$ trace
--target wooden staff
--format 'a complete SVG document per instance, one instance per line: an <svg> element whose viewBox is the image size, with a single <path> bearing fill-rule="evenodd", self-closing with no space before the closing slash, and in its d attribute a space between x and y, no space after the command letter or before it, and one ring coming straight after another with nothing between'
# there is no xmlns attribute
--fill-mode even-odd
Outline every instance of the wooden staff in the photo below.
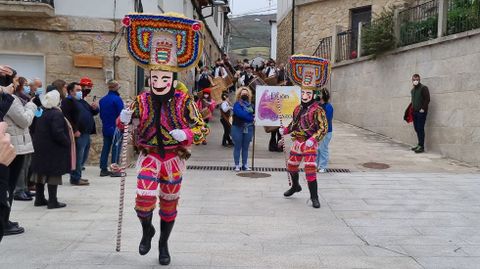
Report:
<svg viewBox="0 0 480 269"><path fill-rule="evenodd" d="M288 160L285 143L284 134L280 133L281 134L282 148L285 161L285 166L287 169L287 175L289 183L289 186L292 186L292 182L290 174L288 171ZM277 102L276 103L277 105L278 115L280 123L280 128L284 128L283 121L283 117L281 108L282 108L281 100L279 94L276 99Z"/></svg>
<svg viewBox="0 0 480 269"><path fill-rule="evenodd" d="M124 124L123 136L120 166L121 177L120 184L119 210L118 219L117 231L116 246L116 251L120 253L121 245L121 238L123 218L124 204L125 188L126 174L125 170L127 165L127 149L129 134L129 124Z"/></svg>

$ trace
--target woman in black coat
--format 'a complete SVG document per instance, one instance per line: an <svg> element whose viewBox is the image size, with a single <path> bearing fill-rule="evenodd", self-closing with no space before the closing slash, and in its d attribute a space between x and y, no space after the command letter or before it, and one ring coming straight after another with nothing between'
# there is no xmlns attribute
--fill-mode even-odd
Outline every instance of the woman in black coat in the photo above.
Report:
<svg viewBox="0 0 480 269"><path fill-rule="evenodd" d="M60 93L56 90L51 90L46 95L41 97L43 108L43 112L36 122L33 141L35 151L32 160L32 170L37 175L36 180L36 187L35 206L43 206L48 205L48 209L60 208L66 206L66 204L58 202L57 197L57 193L58 185L62 185L62 175L69 173L72 169L72 134L71 129L59 107L60 103ZM47 201L44 195L44 183L48 184L49 199Z"/></svg>

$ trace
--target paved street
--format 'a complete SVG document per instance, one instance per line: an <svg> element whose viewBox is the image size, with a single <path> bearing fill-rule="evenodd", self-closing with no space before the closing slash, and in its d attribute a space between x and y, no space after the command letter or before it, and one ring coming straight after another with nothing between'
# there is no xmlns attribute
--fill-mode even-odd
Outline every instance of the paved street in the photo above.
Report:
<svg viewBox="0 0 480 269"><path fill-rule="evenodd" d="M477 232L480 228L480 170L429 153L416 156L409 147L357 128L336 122L332 145L332 168L349 168L353 173L333 173L319 175L319 185L321 209L315 210L308 204L308 189L303 181L303 192L290 199L283 198L282 193L288 188L285 172L273 172L270 177L257 179L241 177L230 171L211 171L189 170L185 176L177 221L170 240L172 259L171 268L432 268L478 268L480 263L480 237ZM134 212L135 171L129 170L121 253L114 252L118 203L119 179L97 177L98 167L87 167L86 176L92 182L90 187L72 187L67 183L59 189L59 198L68 205L65 209L53 210L33 207L32 202L15 202L12 218L25 226L26 234L7 237L0 244L0 268L158 268L156 243L147 257L140 256L137 251L141 235L140 226ZM190 164L203 165L232 165L231 150L220 147L220 124L214 124L208 146L196 146ZM268 136L259 129L256 144L256 166L282 167L282 153L267 153ZM381 162L392 166L386 170L371 170L360 165L367 162Z"/></svg>

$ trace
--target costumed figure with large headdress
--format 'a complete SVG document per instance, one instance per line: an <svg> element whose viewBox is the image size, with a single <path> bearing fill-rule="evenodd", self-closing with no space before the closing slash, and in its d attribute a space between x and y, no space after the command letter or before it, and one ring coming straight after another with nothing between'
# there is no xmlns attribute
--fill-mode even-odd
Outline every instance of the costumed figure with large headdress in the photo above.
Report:
<svg viewBox="0 0 480 269"><path fill-rule="evenodd" d="M177 72L194 67L198 61L203 47L203 25L201 21L186 18L179 14L169 14L160 15L129 14L122 20L126 30L127 48L129 53L138 65L150 70L150 90L138 95L134 103L127 109L123 110L120 116L120 121L125 124L129 124L133 118L138 119L136 127L135 143L141 154L137 163L139 170L137 182L136 202L135 209L143 229L143 234L139 247L139 253L143 255L147 254L151 247L151 241L155 233L155 229L151 222L158 195L160 208L159 213L161 219L159 247L159 263L167 266L170 262L170 257L168 249L168 239L174 225L182 180L182 175L186 167L185 161L190 156L189 145L202 143L209 131L201 117L193 99L185 92L177 90Z"/></svg>
<svg viewBox="0 0 480 269"><path fill-rule="evenodd" d="M301 55L292 55L289 60L289 74L292 81L296 84L301 86L301 104L294 109L292 122L288 126L279 131L283 134L291 134L293 141L287 165L287 169L290 175L292 184L290 189L284 193L284 197L289 197L302 190L299 181L299 166L303 159L305 168L305 174L310 192L310 197L314 208L319 208L318 189L316 178L316 161L318 144L328 132L328 123L325 112L322 108L319 103L314 100L314 95L317 90L325 85L329 77L329 62L321 58Z"/></svg>

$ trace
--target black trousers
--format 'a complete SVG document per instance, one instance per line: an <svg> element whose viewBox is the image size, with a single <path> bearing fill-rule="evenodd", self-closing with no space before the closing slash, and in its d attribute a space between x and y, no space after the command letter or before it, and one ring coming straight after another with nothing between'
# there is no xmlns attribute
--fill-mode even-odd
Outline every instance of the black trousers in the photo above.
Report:
<svg viewBox="0 0 480 269"><path fill-rule="evenodd" d="M20 173L23 166L24 159L25 155L17 155L10 165L8 166L9 170L8 188L8 195L9 193L8 201L10 206L6 213L4 217L4 223L6 224L9 220L12 205L13 201L13 195L17 182Z"/></svg>
<svg viewBox="0 0 480 269"><path fill-rule="evenodd" d="M9 180L8 171L8 167L4 166L5 165L0 165L0 243L3 237L4 227L5 223L4 222L5 217L9 210L8 195L8 178Z"/></svg>
<svg viewBox="0 0 480 269"><path fill-rule="evenodd" d="M223 137L222 140L222 145L226 145L228 144L233 145L233 142L231 138L231 127L230 123L225 120L226 119L221 118L220 120L222 124L224 131Z"/></svg>
<svg viewBox="0 0 480 269"><path fill-rule="evenodd" d="M269 150L272 151L276 151L278 148L278 141L282 140L281 139L281 135L278 128L278 130L271 132L271 137L269 143Z"/></svg>
<svg viewBox="0 0 480 269"><path fill-rule="evenodd" d="M424 147L425 139L425 128L427 113L414 112L413 116L413 121L415 132L417 133L418 143L419 146Z"/></svg>

